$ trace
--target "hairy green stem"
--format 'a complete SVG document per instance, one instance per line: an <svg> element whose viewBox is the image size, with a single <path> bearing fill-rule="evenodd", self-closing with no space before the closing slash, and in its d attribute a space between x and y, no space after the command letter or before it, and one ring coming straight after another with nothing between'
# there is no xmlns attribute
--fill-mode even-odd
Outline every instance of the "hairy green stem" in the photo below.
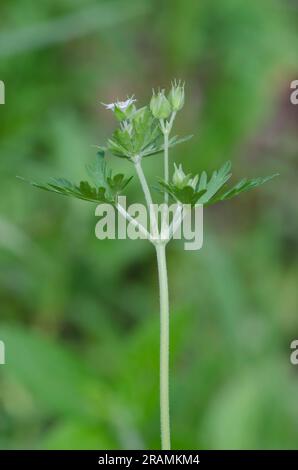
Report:
<svg viewBox="0 0 298 470"><path fill-rule="evenodd" d="M169 137L168 133L165 133L164 136L164 179L167 184L169 181ZM168 192L165 192L164 197L164 201L167 205L169 197Z"/></svg>
<svg viewBox="0 0 298 470"><path fill-rule="evenodd" d="M159 283L160 301L160 414L161 436L162 450L171 450L170 435L170 421L169 398L169 303L168 284L166 258L166 247L164 243L156 244Z"/></svg>
<svg viewBox="0 0 298 470"><path fill-rule="evenodd" d="M160 242L157 219L153 207L153 202L146 178L141 166L140 159L136 157L134 161L135 166L144 194L149 211L152 225L153 238L151 240L155 246L157 257L159 285L160 305L160 415L161 437L162 450L170 450L171 446L170 439L170 421L169 398L169 304L168 283L166 259L166 242ZM168 157L168 135L165 133L165 153ZM168 173L168 158L166 168Z"/></svg>

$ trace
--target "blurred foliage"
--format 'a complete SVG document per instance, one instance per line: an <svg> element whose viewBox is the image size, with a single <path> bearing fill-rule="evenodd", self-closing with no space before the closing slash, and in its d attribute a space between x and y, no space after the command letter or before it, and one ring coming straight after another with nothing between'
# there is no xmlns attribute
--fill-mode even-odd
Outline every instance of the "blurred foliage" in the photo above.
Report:
<svg viewBox="0 0 298 470"><path fill-rule="evenodd" d="M0 77L6 84L6 105L0 107L1 124L0 129L0 339L6 342L7 365L0 367L0 448L62 449L159 448L158 366L159 328L156 270L153 248L144 241L99 241L94 237L95 217L92 205L28 188L15 178L16 174L45 180L51 175L65 175L78 180L96 152L92 144L101 144L113 128L112 116L100 106L100 101L109 102L135 94L141 103L153 87L166 86L174 76L186 81L186 106L177 123L179 134L194 133L196 137L173 151L172 159L199 172L205 167L211 171L227 159L233 160L236 179L244 173L251 177L279 172L278 180L234 201L205 210L205 243L200 252L185 252L177 241L169 250L169 268L171 295L172 427L174 448L297 448L298 434L297 370L289 362L290 342L298 336L297 307L297 222L296 199L297 177L295 124L297 109L289 101L289 84L296 76L294 49L297 6L295 2L255 0L211 2L207 0L140 1L24 0L1 0ZM143 163L152 180L163 168L159 155ZM110 164L125 174L128 163L113 158ZM131 201L142 194L135 183L128 188Z"/></svg>

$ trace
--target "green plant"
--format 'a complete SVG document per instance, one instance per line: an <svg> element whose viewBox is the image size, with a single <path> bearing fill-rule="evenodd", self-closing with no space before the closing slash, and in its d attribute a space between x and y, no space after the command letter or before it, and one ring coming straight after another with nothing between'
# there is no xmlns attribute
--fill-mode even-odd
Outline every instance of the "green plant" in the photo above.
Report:
<svg viewBox="0 0 298 470"><path fill-rule="evenodd" d="M77 185L64 178L53 179L44 184L31 182L33 186L60 194L92 202L111 204L146 238L152 243L156 251L158 270L160 301L160 401L162 449L170 449L169 374L169 304L166 247L183 221L185 211L190 210L199 204L205 206L232 198L244 192L259 186L276 176L251 179L243 179L230 188L226 185L231 176L231 163L227 162L217 171L208 176L205 171L195 175L185 173L181 164L175 165L171 180L169 173L169 149L174 146L183 142L189 138L170 137L176 115L184 106L184 84L174 81L168 94L163 90L153 94L149 105L137 109L133 98L105 105L107 109L111 110L120 124L105 146L99 148L95 164L86 168L93 182L82 181ZM114 174L107 168L106 153L128 160L134 167L143 191L149 213L150 227L149 231L120 204L119 197L132 179L122 174ZM150 189L142 167L142 159L160 153L164 154L164 177L158 181L159 185L158 189L163 194L164 202L162 215L161 228L154 207ZM170 198L178 204L171 222L167 219Z"/></svg>

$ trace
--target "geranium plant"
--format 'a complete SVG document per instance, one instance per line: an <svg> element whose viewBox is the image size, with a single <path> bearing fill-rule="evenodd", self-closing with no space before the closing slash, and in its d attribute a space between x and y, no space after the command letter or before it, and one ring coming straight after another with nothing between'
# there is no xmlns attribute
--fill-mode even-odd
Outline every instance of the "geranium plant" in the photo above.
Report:
<svg viewBox="0 0 298 470"><path fill-rule="evenodd" d="M147 239L151 242L155 249L157 258L160 301L160 401L161 445L164 450L170 450L169 373L169 301L166 256L166 248L178 227L182 224L184 216L184 207L193 208L198 205L206 206L235 197L244 192L257 187L270 180L277 175L242 180L230 187L226 184L231 178L231 163L227 162L218 170L209 175L204 171L198 174L185 173L181 163L173 166L173 174L170 176L169 149L190 138L180 138L171 135L176 115L183 108L185 95L184 84L174 81L168 94L165 90L154 92L148 105L138 108L134 97L104 105L108 111L112 112L118 122L118 126L105 145L98 148L97 160L94 165L87 168L92 182L83 180L79 184L75 184L64 178L52 179L46 183L31 182L32 185L45 190L99 204L104 203L110 204ZM124 159L133 166L138 178L145 197L150 223L149 230L142 223L121 205L119 198L133 177L126 177L123 173L113 174L107 165L106 158L108 154ZM163 217L161 225L153 206L152 193L142 168L143 159L163 153L164 173L155 185L163 195L164 207L169 207L170 201L176 202L176 211L171 219Z"/></svg>

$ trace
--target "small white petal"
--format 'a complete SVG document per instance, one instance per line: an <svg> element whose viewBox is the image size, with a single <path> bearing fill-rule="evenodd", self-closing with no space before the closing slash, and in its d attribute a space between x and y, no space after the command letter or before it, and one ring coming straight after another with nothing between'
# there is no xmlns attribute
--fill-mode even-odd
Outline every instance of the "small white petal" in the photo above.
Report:
<svg viewBox="0 0 298 470"><path fill-rule="evenodd" d="M136 99L132 99L134 98L132 97L130 98L129 98L125 101L116 101L118 102L108 104L102 103L105 107L106 109L114 111L116 105L120 110L125 111L132 103L136 102Z"/></svg>
<svg viewBox="0 0 298 470"><path fill-rule="evenodd" d="M101 103L104 107L105 106L106 109L110 110L114 110L115 104L113 103L109 104Z"/></svg>
<svg viewBox="0 0 298 470"><path fill-rule="evenodd" d="M129 98L125 101L119 101L115 104L122 110L124 110L134 102L137 101L132 97L130 98Z"/></svg>

